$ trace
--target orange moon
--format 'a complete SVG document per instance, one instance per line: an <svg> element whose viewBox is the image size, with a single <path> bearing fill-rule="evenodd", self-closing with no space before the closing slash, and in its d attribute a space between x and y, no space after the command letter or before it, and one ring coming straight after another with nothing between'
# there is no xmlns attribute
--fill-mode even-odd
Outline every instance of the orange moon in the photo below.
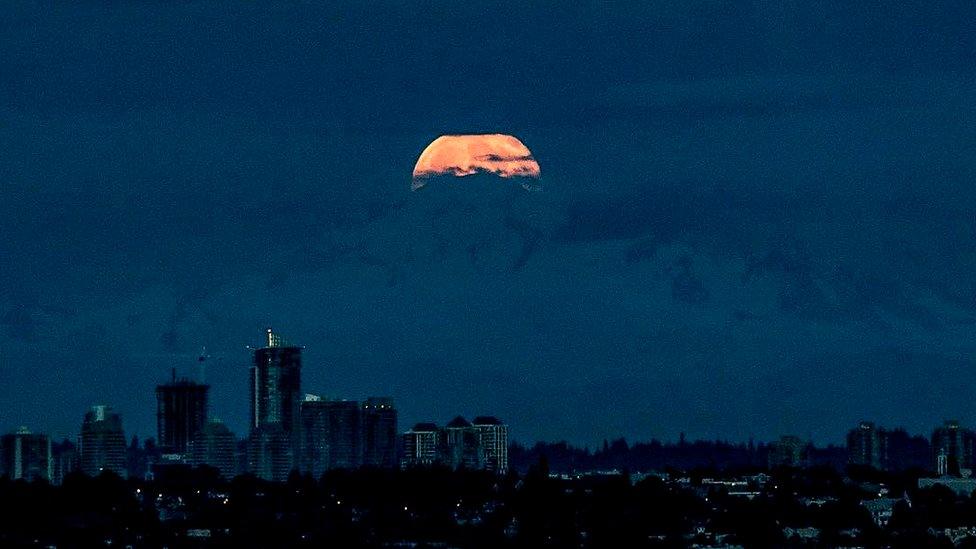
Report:
<svg viewBox="0 0 976 549"><path fill-rule="evenodd" d="M474 134L470 135L442 135L429 144L421 154L414 168L412 189L416 190L424 186L428 178L440 175L467 176L481 172L494 174L504 178L519 177L539 178L541 174L539 165L533 157L531 151L518 139L511 135L499 134Z"/></svg>

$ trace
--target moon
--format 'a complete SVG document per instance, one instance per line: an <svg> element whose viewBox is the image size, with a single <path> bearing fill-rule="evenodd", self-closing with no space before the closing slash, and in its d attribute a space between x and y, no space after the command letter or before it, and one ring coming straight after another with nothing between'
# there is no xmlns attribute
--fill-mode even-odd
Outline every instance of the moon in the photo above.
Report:
<svg viewBox="0 0 976 549"><path fill-rule="evenodd" d="M529 149L515 136L503 134L470 134L466 135L442 135L429 144L422 152L413 170L412 190L417 190L426 185L428 179L435 176L447 175L462 177L479 173L489 173L505 178L525 178L538 179L541 175L540 167ZM535 188L531 185L522 185L527 188Z"/></svg>

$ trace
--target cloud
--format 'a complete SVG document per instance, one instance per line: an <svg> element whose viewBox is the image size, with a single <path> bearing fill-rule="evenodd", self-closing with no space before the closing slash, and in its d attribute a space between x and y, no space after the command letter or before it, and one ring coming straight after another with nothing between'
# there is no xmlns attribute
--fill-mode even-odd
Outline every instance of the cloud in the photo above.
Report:
<svg viewBox="0 0 976 549"><path fill-rule="evenodd" d="M512 162L533 161L535 160L531 154L525 155L516 155L504 156L496 154L488 154L475 157L479 160L490 162Z"/></svg>

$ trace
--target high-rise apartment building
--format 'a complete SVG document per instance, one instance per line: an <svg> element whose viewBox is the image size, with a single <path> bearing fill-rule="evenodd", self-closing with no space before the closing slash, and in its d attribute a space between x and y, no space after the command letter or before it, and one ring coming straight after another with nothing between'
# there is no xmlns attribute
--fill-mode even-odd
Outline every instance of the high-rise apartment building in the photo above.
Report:
<svg viewBox="0 0 976 549"><path fill-rule="evenodd" d="M185 379L177 380L174 369L171 382L157 386L156 390L157 402L157 443L163 454L176 454L186 457L190 442L196 434L206 424L208 411L208 394L209 386Z"/></svg>
<svg viewBox="0 0 976 549"><path fill-rule="evenodd" d="M403 451L401 467L428 466L434 464L441 464L455 469L486 470L499 474L505 474L508 470L508 427L496 418L489 416L479 416L471 423L459 415L442 428L438 428L434 423L419 423L401 436Z"/></svg>
<svg viewBox="0 0 976 549"><path fill-rule="evenodd" d="M125 477L126 451L126 443L120 415L113 412L109 406L99 405L93 407L86 413L79 438L80 452L80 467L83 472L93 477L104 471L111 471Z"/></svg>
<svg viewBox="0 0 976 549"><path fill-rule="evenodd" d="M53 465L51 482L55 485L61 485L65 477L79 468L79 458L77 445L66 439L61 442L52 444L52 453Z"/></svg>
<svg viewBox="0 0 976 549"><path fill-rule="evenodd" d="M874 423L862 421L857 428L850 430L847 436L847 446L849 463L856 465L869 466L878 469L882 469L882 455L884 433L876 427Z"/></svg>
<svg viewBox="0 0 976 549"><path fill-rule="evenodd" d="M903 428L888 429L867 421L862 421L846 435L848 462L853 465L869 466L877 469L891 471L902 471L908 469L925 469L935 466L939 452L930 451L930 440L926 437L918 435L911 435ZM951 442L952 436L945 440L948 448L954 446ZM942 431L943 434L955 431L951 428L947 431ZM939 435L934 438L944 439ZM947 464L947 458L942 459ZM963 441L963 447L967 444Z"/></svg>
<svg viewBox="0 0 976 549"><path fill-rule="evenodd" d="M958 421L952 420L946 420L941 427L934 429L931 439L931 446L933 454L935 468L940 475L951 475L956 476L960 475L963 469L969 469L973 468L974 438L971 432L961 427Z"/></svg>
<svg viewBox="0 0 976 549"><path fill-rule="evenodd" d="M7 434L0 437L0 475L7 475L11 480L22 479L30 481L44 479L49 481L53 480L53 465L51 441L47 435L39 434L32 434L26 427L22 427L14 433Z"/></svg>
<svg viewBox="0 0 976 549"><path fill-rule="evenodd" d="M248 449L248 462L252 472L263 478L270 480L284 479L294 467L298 448L298 434L300 429L301 369L301 348L287 344L279 335L268 328L266 346L255 350L253 363L250 370L250 431Z"/></svg>
<svg viewBox="0 0 976 549"><path fill-rule="evenodd" d="M413 428L402 435L403 453L400 466L404 468L432 465L438 461L440 431L435 423L417 423Z"/></svg>
<svg viewBox="0 0 976 549"><path fill-rule="evenodd" d="M491 416L480 416L473 419L472 426L478 437L484 456L484 468L501 476L508 472L508 427L498 419Z"/></svg>
<svg viewBox="0 0 976 549"><path fill-rule="evenodd" d="M197 431L189 446L189 463L195 466L205 465L216 468L223 477L229 479L234 477L237 473L237 461L236 452L237 440L234 434L220 420L212 419Z"/></svg>
<svg viewBox="0 0 976 549"><path fill-rule="evenodd" d="M272 423L253 430L248 438L246 454L247 462L247 470L256 476L265 480L280 482L286 481L295 466L295 457L292 438L292 433L285 431L280 424Z"/></svg>
<svg viewBox="0 0 976 549"><path fill-rule="evenodd" d="M363 464L363 450L362 411L358 402L352 401L323 399L315 395L306 395L301 405L301 470L317 477L331 469L348 469L357 468Z"/></svg>
<svg viewBox="0 0 976 549"><path fill-rule="evenodd" d="M485 455L479 434L472 424L462 417L458 415L444 427L444 437L445 463L454 469L462 468L472 470L484 469L485 463Z"/></svg>
<svg viewBox="0 0 976 549"><path fill-rule="evenodd" d="M363 452L363 464L368 466L386 468L395 468L397 464L397 412L390 397L370 397L363 403L362 410Z"/></svg>
<svg viewBox="0 0 976 549"><path fill-rule="evenodd" d="M251 373L250 391L251 395L251 430L272 424L280 425L284 431L291 433L298 430L298 416L301 399L301 348L288 344L278 335L268 328L266 346L255 350Z"/></svg>

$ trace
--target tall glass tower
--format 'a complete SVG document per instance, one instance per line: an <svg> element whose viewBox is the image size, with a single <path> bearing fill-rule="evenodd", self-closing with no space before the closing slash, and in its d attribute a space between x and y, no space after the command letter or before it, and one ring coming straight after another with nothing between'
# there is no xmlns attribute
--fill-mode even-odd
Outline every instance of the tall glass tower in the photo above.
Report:
<svg viewBox="0 0 976 549"><path fill-rule="evenodd" d="M297 453L298 432L300 428L301 376L301 348L287 344L279 335L268 328L266 346L255 350L253 363L250 370L250 397L251 401L249 461L252 471L269 480L284 480L294 466L294 457Z"/></svg>

